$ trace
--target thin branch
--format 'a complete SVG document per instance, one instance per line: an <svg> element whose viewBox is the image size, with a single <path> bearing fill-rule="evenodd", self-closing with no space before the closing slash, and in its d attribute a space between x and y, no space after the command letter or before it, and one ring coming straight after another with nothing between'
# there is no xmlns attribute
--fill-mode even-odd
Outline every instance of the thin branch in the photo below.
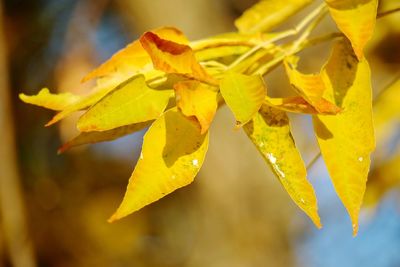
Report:
<svg viewBox="0 0 400 267"><path fill-rule="evenodd" d="M267 47L273 43L291 36L297 35L299 33L311 22L313 21L320 16L321 13L325 13L326 9L326 5L327 4L323 3L316 8L297 25L296 25L294 29L292 29L285 31L281 32L274 37L254 47L245 53L233 62L229 67L229 69L231 69L236 66L241 62L253 54L257 51L263 48Z"/></svg>
<svg viewBox="0 0 400 267"><path fill-rule="evenodd" d="M377 19L390 15L397 12L400 12L400 7L398 7L396 8L382 12L377 15Z"/></svg>

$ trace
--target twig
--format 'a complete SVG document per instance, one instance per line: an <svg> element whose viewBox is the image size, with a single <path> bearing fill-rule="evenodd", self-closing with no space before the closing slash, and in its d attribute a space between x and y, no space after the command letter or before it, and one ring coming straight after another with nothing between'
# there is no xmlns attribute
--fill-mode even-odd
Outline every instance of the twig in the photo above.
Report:
<svg viewBox="0 0 400 267"><path fill-rule="evenodd" d="M400 7L397 7L397 8L382 12L377 15L377 17L378 19L386 16L400 11Z"/></svg>

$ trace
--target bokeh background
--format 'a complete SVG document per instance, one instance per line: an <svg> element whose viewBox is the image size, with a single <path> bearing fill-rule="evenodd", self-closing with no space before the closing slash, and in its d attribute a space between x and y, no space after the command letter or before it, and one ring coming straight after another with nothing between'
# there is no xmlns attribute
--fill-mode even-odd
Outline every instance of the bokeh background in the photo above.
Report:
<svg viewBox="0 0 400 267"><path fill-rule="evenodd" d="M74 125L79 113L51 128L42 127L52 116L51 112L21 103L18 99L18 93L34 94L43 87L48 87L54 92L86 93L91 84L80 84L81 77L146 30L166 25L178 27L192 40L233 30L233 20L256 1L248 0L2 0L1 5L0 32L0 266L31 267L129 266L146 267L260 267L269 266L330 267L336 266L393 267L400 266L400 200L397 186L400 181L400 114L386 125L374 159L365 206L362 211L360 231L356 238L352 237L351 223L333 188L321 158L311 168L309 178L316 188L323 225L323 230L317 230L291 200L242 131L233 131L234 118L227 108L220 109L211 130L210 148L204 166L193 184L172 194L117 223L109 224L105 221L119 204L140 151L143 131L113 142L77 148L57 157L57 147L76 134ZM374 93L377 97L400 74L400 12L379 20L374 37L367 49L373 75ZM318 152L310 118L306 116L291 116L295 139L306 162L310 162ZM326 43L303 52L301 66L304 71L317 71L328 56L331 43ZM293 95L280 67L265 78L271 96ZM317 30L316 34L335 30L334 24L328 17ZM379 10L387 10L400 5L399 0L381 0ZM293 26L311 7L291 19L283 28Z"/></svg>

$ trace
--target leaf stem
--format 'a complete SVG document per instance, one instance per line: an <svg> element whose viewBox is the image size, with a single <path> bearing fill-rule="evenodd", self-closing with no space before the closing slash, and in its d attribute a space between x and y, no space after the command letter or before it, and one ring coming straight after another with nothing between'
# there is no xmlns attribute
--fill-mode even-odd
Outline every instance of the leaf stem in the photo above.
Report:
<svg viewBox="0 0 400 267"><path fill-rule="evenodd" d="M297 25L296 25L294 29L290 29L279 33L274 37L254 47L236 59L227 69L231 69L236 66L250 56L256 52L260 49L267 47L273 43L280 40L284 39L288 37L296 35L302 31L308 24L314 20L314 19L319 17L321 13L325 13L326 9L326 5L327 4L323 3L320 5L309 14Z"/></svg>

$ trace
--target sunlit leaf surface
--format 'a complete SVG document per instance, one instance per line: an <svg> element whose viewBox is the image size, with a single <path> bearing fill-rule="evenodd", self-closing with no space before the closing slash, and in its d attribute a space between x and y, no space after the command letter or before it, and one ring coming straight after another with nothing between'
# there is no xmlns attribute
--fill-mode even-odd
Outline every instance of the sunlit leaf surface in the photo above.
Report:
<svg viewBox="0 0 400 267"><path fill-rule="evenodd" d="M175 90L177 107L181 110L183 114L189 117L191 116L195 116L199 122L201 126L201 134L206 133L213 119L218 107L217 94L216 88L200 82L196 81L184 81L175 84L174 88Z"/></svg>
<svg viewBox="0 0 400 267"><path fill-rule="evenodd" d="M24 94L19 94L19 98L24 102L30 104L43 107L48 109L55 110L59 111L64 109L68 106L74 104L80 100L80 96L74 95L70 93L54 94L50 93L47 88L44 88L36 95L29 96Z"/></svg>
<svg viewBox="0 0 400 267"><path fill-rule="evenodd" d="M135 40L135 41L125 47L115 54L108 60L99 67L84 77L83 81L86 81L95 78L113 74L115 73L122 74L126 77L132 76L139 73L142 73L152 68L152 62L150 57L142 46L139 40ZM162 38L168 40L178 43L187 45L188 41L181 31L175 28L169 27L163 27L158 29L151 30L156 34Z"/></svg>
<svg viewBox="0 0 400 267"><path fill-rule="evenodd" d="M370 69L367 61L363 58L359 63L348 41L343 40L335 44L332 54L322 73L322 77L327 87L325 97L343 109L341 113L334 116L319 115L314 117L314 126L321 151L337 194L346 208L352 220L354 235L358 230L358 217L364 194L370 165L370 155L375 146L374 132L372 120L372 99Z"/></svg>
<svg viewBox="0 0 400 267"><path fill-rule="evenodd" d="M294 201L311 219L317 227L321 228L320 219L318 213L317 200L312 185L308 182L306 169L300 154L296 147L290 131L289 120L285 112L269 107L264 105L252 120L243 127L245 131L266 161L271 167L274 173L279 179L285 189Z"/></svg>
<svg viewBox="0 0 400 267"><path fill-rule="evenodd" d="M289 0L285 1L277 0L262 0L244 12L242 16L238 18L235 22L235 24L239 31L243 33L248 33L263 32L269 30L274 27L280 24L286 20L291 16L297 12L302 8L308 4L312 2L312 0Z"/></svg>
<svg viewBox="0 0 400 267"><path fill-rule="evenodd" d="M349 39L356 54L359 60L363 57L363 50L366 44L372 36L375 25L378 5L378 0L325 0L329 8L330 13L339 28Z"/></svg>
<svg viewBox="0 0 400 267"><path fill-rule="evenodd" d="M226 103L232 111L240 125L247 123L257 112L260 108L264 100L266 92L265 86L261 76L250 76L232 72L227 72L220 84L220 91Z"/></svg>
<svg viewBox="0 0 400 267"><path fill-rule="evenodd" d="M155 69L157 69L167 73L181 74L204 82L215 84L216 82L197 61L193 51L190 46L178 43L168 40L162 38L153 32L146 32L141 36L140 41L143 47L147 52L151 58Z"/></svg>
<svg viewBox="0 0 400 267"><path fill-rule="evenodd" d="M173 94L173 90L158 90L148 87L142 75L130 79L119 86L103 98L88 110L79 120L77 124L78 129L83 132L96 131L104 131L135 123L143 122L155 119L160 116L165 109L170 98Z"/></svg>
<svg viewBox="0 0 400 267"><path fill-rule="evenodd" d="M287 58L284 62L286 72L292 85L300 95L316 109L318 113L325 114L336 114L342 110L334 104L330 102L323 97L326 87L324 83L320 74L304 74L300 72L296 69L297 65L298 57L293 56Z"/></svg>
<svg viewBox="0 0 400 267"><path fill-rule="evenodd" d="M114 215L110 219L110 221L115 221L149 204L178 189L191 183L198 172L203 163L208 146L208 134L200 134L200 126L197 122L186 117L179 111L173 109L166 112L151 126L145 136L140 158L130 179L125 196L120 206Z"/></svg>

